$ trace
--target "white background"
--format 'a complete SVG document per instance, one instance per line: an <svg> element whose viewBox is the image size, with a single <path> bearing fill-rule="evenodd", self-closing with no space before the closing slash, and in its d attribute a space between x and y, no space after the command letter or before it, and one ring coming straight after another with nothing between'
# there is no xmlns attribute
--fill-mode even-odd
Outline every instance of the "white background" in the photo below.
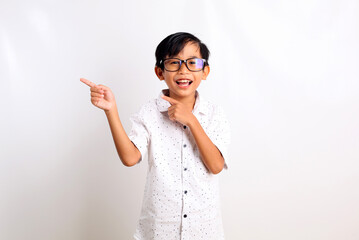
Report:
<svg viewBox="0 0 359 240"><path fill-rule="evenodd" d="M224 107L232 127L229 170L220 173L224 228L227 240L359 240L359 234L359 56L359 5L357 0L330 1L318 0L284 1L250 0L230 1L193 1L53 0L48 1L0 0L0 122L0 240L102 240L131 239L140 213L147 166L146 162L131 168L124 167L117 156L105 114L90 103L90 89L78 80L82 77L110 87L115 94L121 118L126 130L131 130L129 118L147 100L157 97L161 89L166 87L154 74L154 52L158 43L169 34L180 31L187 31L196 35L207 44L212 53L209 60L211 71L208 80L203 82L199 89L203 96Z"/></svg>

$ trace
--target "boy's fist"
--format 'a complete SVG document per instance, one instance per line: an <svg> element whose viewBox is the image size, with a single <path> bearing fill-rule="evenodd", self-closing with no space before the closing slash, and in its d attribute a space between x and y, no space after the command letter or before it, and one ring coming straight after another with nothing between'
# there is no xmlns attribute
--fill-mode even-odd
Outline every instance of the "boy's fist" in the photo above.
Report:
<svg viewBox="0 0 359 240"><path fill-rule="evenodd" d="M180 123L184 125L188 125L193 121L194 117L194 116L191 110L187 108L180 102L172 98L163 95L162 98L170 103L171 105L168 109L168 115L170 120L179 122Z"/></svg>
<svg viewBox="0 0 359 240"><path fill-rule="evenodd" d="M110 88L100 84L98 85L84 78L80 78L80 81L84 83L90 87L91 95L91 101L93 105L97 107L106 111L110 111L112 109L116 107L115 99L113 94Z"/></svg>

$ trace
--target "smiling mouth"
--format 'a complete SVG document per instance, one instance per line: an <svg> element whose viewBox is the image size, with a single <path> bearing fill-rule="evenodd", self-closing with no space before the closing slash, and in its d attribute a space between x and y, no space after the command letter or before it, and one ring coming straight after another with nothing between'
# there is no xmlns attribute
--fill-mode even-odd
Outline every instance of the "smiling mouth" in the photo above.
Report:
<svg viewBox="0 0 359 240"><path fill-rule="evenodd" d="M191 85L193 81L189 80L179 80L175 82L177 83L177 85L185 87L186 86L187 86Z"/></svg>

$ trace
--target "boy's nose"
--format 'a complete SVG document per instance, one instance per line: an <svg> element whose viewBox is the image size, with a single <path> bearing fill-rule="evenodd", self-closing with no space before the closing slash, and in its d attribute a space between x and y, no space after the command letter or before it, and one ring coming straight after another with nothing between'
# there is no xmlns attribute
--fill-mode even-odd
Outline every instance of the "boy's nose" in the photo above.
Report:
<svg viewBox="0 0 359 240"><path fill-rule="evenodd" d="M179 70L177 71L180 72L189 72L189 70L186 65L187 64L183 62L181 65Z"/></svg>

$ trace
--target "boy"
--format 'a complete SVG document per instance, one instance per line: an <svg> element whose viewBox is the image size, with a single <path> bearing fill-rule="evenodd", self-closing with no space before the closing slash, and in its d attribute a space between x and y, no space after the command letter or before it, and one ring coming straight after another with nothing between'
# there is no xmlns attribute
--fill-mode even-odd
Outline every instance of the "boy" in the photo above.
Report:
<svg viewBox="0 0 359 240"><path fill-rule="evenodd" d="M105 111L119 157L125 166L132 166L140 162L143 156L148 152L148 170L141 214L134 237L137 240L161 239L166 240L186 239L191 240L201 239L208 240L217 240L224 239L220 206L219 187L217 174L227 167L225 162L227 145L229 144L229 127L222 111L216 106L200 98L197 89L202 80L206 79L210 71L208 63L209 50L198 38L188 33L178 32L167 37L157 46L155 72L158 78L166 82L168 89L163 90L158 98L148 102L131 119L133 124L131 132L128 137L122 126L117 110L115 99L110 89L102 85L97 85L85 79L80 80L91 87L91 103Z"/></svg>

